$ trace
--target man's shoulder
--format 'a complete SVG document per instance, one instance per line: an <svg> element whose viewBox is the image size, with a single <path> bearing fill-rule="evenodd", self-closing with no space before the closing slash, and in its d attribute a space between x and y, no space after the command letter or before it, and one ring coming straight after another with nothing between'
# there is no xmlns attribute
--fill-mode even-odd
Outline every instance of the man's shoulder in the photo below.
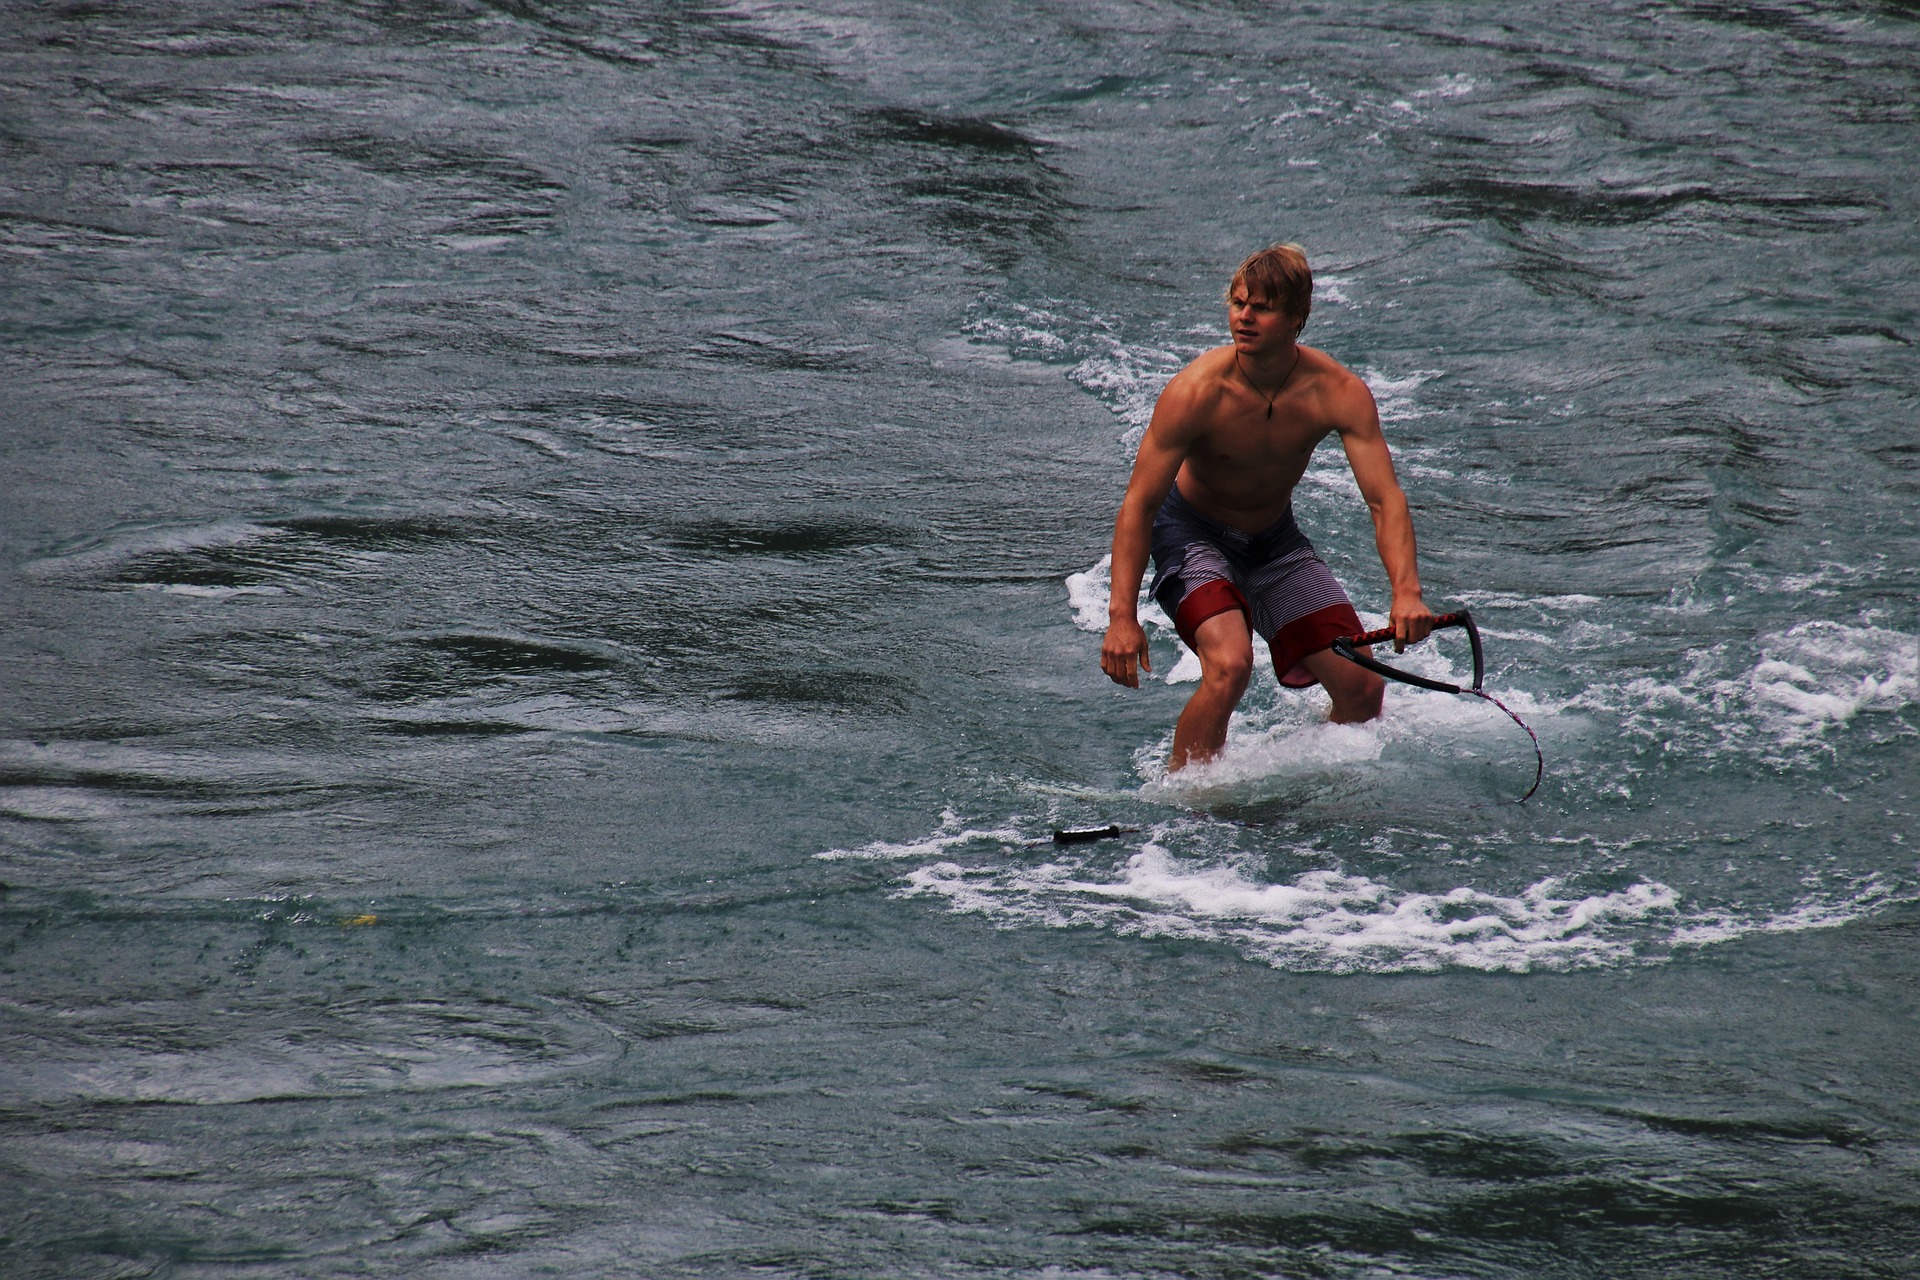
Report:
<svg viewBox="0 0 1920 1280"><path fill-rule="evenodd" d="M1304 359L1311 362L1310 366L1316 377L1324 381L1327 386L1347 390L1357 387L1364 389L1366 384L1359 375L1324 350L1302 344L1299 349Z"/></svg>
<svg viewBox="0 0 1920 1280"><path fill-rule="evenodd" d="M1206 350L1188 362L1175 376L1169 384L1182 383L1194 388L1209 385L1216 385L1226 378L1234 366L1234 347L1230 343Z"/></svg>
<svg viewBox="0 0 1920 1280"><path fill-rule="evenodd" d="M1371 388L1361 376L1322 350L1302 345L1301 349L1303 359L1311 361L1311 369L1318 393L1331 405L1359 407L1373 405Z"/></svg>
<svg viewBox="0 0 1920 1280"><path fill-rule="evenodd" d="M1191 411L1203 409L1217 400L1232 369L1233 346L1228 345L1209 350L1192 359L1166 383L1161 393L1161 401L1169 406Z"/></svg>

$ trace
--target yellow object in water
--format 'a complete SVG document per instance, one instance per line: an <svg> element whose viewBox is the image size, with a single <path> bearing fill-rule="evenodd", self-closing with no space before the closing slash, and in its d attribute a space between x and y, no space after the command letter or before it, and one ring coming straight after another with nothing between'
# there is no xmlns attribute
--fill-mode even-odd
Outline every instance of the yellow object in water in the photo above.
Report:
<svg viewBox="0 0 1920 1280"><path fill-rule="evenodd" d="M340 923L343 927L364 926L372 925L378 922L378 916L373 914L363 914L341 920Z"/></svg>

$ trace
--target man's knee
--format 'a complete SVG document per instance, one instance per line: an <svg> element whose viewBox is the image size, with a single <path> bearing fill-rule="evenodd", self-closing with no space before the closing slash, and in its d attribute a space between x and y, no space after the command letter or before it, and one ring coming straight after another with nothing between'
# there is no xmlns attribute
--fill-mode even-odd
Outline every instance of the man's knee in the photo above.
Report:
<svg viewBox="0 0 1920 1280"><path fill-rule="evenodd" d="M1201 662L1202 684L1212 692L1229 695L1236 701L1249 684L1253 663L1250 632L1243 612L1231 609L1206 619L1196 630L1191 643Z"/></svg>
<svg viewBox="0 0 1920 1280"><path fill-rule="evenodd" d="M1250 644L1236 649L1230 646L1220 646L1211 652L1202 655L1202 680L1224 692L1229 690L1236 698L1244 693L1250 682L1253 665L1253 657Z"/></svg>

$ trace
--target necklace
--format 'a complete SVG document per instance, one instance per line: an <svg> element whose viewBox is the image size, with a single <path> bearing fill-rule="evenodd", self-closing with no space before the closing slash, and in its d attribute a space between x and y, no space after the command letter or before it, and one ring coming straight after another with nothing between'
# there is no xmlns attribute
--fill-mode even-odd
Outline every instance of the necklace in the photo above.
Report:
<svg viewBox="0 0 1920 1280"><path fill-rule="evenodd" d="M1290 365L1287 373L1271 394L1267 394L1266 418L1271 420L1273 411L1273 407L1278 395L1288 384L1301 358L1301 351L1296 346L1295 359ZM1258 395L1262 393L1258 385L1244 370L1236 350L1235 355L1236 368Z"/></svg>

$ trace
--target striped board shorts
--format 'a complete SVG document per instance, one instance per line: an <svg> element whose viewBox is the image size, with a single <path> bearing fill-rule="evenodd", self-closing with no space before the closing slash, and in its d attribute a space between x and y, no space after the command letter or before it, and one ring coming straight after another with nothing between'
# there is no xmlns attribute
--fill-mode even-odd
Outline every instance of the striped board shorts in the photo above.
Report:
<svg viewBox="0 0 1920 1280"><path fill-rule="evenodd" d="M1287 687L1306 688L1318 682L1300 663L1302 659L1327 648L1337 638L1361 634L1364 630L1345 592L1296 523L1291 511L1263 532L1253 535L1206 517L1187 502L1175 484L1157 514L1151 531L1151 549L1156 571L1150 589L1190 648L1199 625L1214 615L1237 608L1247 615L1250 628L1269 643L1278 679Z"/></svg>

